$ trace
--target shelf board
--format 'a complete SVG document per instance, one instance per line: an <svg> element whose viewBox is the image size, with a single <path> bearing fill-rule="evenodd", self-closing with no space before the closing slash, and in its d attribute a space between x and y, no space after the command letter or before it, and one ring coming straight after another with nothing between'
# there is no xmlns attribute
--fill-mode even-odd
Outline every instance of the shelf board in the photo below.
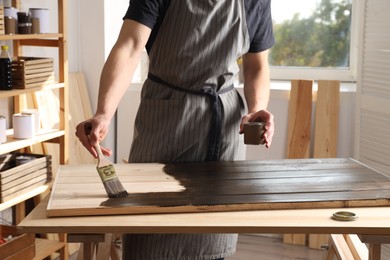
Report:
<svg viewBox="0 0 390 260"><path fill-rule="evenodd" d="M51 186L51 183L46 183L48 184L44 184L25 193L10 200L2 203L0 203L0 211L2 211L18 204L29 199L41 194L48 190Z"/></svg>
<svg viewBox="0 0 390 260"><path fill-rule="evenodd" d="M46 33L44 34L22 34L4 35L0 35L0 40L21 40L38 39L46 39L55 38L59 38L63 37L63 34L59 33Z"/></svg>
<svg viewBox="0 0 390 260"><path fill-rule="evenodd" d="M36 238L35 241L35 247L36 251L35 256L32 260L40 260L50 256L50 255L59 250L65 246L65 244L66 243L53 240L44 239Z"/></svg>
<svg viewBox="0 0 390 260"><path fill-rule="evenodd" d="M54 139L59 137L64 136L65 132L64 130L52 129L41 129L33 138L27 139L14 139L13 136L13 129L8 129L7 132L7 142L5 143L0 144L0 154L3 154L17 150L36 144Z"/></svg>
<svg viewBox="0 0 390 260"><path fill-rule="evenodd" d="M4 98L16 96L20 95L25 94L33 93L38 91L45 90L55 89L64 88L64 83L55 83L53 84L47 85L25 89L21 89L5 90L0 90L0 98Z"/></svg>

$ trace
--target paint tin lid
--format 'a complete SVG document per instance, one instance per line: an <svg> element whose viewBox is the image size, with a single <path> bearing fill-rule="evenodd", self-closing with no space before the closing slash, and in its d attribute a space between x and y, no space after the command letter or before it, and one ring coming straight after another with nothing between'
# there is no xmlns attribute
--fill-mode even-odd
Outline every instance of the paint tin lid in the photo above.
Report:
<svg viewBox="0 0 390 260"><path fill-rule="evenodd" d="M250 126L255 125L261 125L259 126L266 124L263 122L247 122L243 124L246 125L252 125Z"/></svg>
<svg viewBox="0 0 390 260"><path fill-rule="evenodd" d="M358 217L357 216L355 213L347 211L340 211L338 212L337 212L332 215L332 219L339 221L352 221L357 220Z"/></svg>

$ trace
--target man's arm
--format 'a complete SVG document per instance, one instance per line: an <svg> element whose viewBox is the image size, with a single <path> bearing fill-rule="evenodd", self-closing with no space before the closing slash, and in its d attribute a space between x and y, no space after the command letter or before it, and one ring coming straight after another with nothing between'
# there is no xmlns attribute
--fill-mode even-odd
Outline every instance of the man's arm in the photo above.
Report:
<svg viewBox="0 0 390 260"><path fill-rule="evenodd" d="M141 54L150 35L151 29L143 25L132 20L125 20L123 24L117 41L113 47L101 73L97 109L95 115L91 118L79 124L76 129L76 135L89 152L96 157L96 152L92 147L102 140L103 140L107 133L110 122L118 106L121 99L129 86L135 70L138 64ZM103 154L110 155L111 151L102 147ZM90 129L89 138L84 130L88 127Z"/></svg>
<svg viewBox="0 0 390 260"><path fill-rule="evenodd" d="M265 126L266 130L264 136L266 148L270 148L274 131L274 126L273 115L267 110L270 93L270 74L268 60L268 50L257 53L248 53L243 56L244 93L248 109L248 114L243 117L241 128L241 133L243 130L243 125L245 122L252 121L265 122Z"/></svg>

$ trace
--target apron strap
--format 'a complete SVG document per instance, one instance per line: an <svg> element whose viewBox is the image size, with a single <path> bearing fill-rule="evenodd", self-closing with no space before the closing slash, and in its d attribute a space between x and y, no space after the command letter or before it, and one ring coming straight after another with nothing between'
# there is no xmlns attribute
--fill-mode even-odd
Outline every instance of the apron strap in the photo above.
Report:
<svg viewBox="0 0 390 260"><path fill-rule="evenodd" d="M212 113L211 126L209 138L209 144L206 159L206 161L215 161L219 160L220 152L221 141L222 115L222 104L219 95L230 91L234 89L234 86L232 85L218 91L216 91L213 89L211 84L206 84L199 90L188 89L177 86L165 81L158 77L148 72L148 79L165 86L175 90L197 95L201 95L208 96L210 101Z"/></svg>

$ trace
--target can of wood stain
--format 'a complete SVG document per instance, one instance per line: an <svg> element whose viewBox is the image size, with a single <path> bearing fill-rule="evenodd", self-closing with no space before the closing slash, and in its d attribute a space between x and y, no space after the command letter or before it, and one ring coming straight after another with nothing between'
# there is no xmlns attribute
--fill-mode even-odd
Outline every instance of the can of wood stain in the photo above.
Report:
<svg viewBox="0 0 390 260"><path fill-rule="evenodd" d="M266 143L263 137L265 130L265 123L263 122L248 122L244 124L244 142L245 144L254 145L258 145Z"/></svg>

